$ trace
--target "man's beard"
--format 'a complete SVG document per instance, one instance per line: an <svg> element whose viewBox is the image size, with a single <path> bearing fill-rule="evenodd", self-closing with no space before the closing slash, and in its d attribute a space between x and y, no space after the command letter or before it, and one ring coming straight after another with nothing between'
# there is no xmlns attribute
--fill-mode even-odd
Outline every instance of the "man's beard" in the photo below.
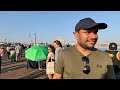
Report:
<svg viewBox="0 0 120 90"><path fill-rule="evenodd" d="M83 48L88 50L92 50L94 47L95 46L91 47L87 46L81 43L78 44Z"/></svg>
<svg viewBox="0 0 120 90"><path fill-rule="evenodd" d="M79 43L79 45L83 48L88 50L92 50L93 49L95 45L92 47L90 47L82 43ZM97 42L97 38L93 39L94 38L90 38L90 39L86 41L88 42L92 41ZM95 42L95 44L96 44L96 43Z"/></svg>

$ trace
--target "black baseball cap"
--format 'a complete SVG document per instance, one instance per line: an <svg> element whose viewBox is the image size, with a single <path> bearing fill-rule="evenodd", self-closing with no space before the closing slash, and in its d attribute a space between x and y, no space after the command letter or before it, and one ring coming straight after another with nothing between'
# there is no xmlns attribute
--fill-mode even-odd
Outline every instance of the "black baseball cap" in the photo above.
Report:
<svg viewBox="0 0 120 90"><path fill-rule="evenodd" d="M77 23L75 27L75 31L79 31L81 29L89 29L94 28L99 29L103 29L107 28L107 24L105 23L97 23L91 18L86 18L82 19Z"/></svg>

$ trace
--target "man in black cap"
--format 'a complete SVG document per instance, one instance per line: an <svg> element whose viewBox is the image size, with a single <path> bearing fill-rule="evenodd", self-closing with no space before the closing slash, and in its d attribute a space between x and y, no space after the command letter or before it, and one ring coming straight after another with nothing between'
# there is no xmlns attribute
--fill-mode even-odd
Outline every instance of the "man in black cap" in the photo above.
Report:
<svg viewBox="0 0 120 90"><path fill-rule="evenodd" d="M117 44L113 42L109 44L109 50L107 50L105 51L109 53L108 54L111 58L113 62L114 70L116 78L116 79L120 79L120 51L117 50Z"/></svg>
<svg viewBox="0 0 120 90"><path fill-rule="evenodd" d="M107 28L107 24L105 23L96 23L93 19L89 18L85 18L83 19L82 19L76 24L75 29L74 36L77 42L77 44L76 45L69 48L64 49L58 56L57 62L55 68L55 73L53 79L115 79L115 77L112 60L111 59L106 52L101 51L94 47L98 39L98 33L97 35L98 30L104 29Z"/></svg>

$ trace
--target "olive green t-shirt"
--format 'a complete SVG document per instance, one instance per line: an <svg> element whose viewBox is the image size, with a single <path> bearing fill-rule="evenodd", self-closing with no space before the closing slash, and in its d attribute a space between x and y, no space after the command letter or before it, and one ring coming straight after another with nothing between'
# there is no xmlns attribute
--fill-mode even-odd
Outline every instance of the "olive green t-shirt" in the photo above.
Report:
<svg viewBox="0 0 120 90"><path fill-rule="evenodd" d="M106 52L104 52L95 48L92 51L87 57L89 58L89 64L88 64L90 67L90 73L88 74L83 73L83 68L85 65L82 60L83 54L79 52L77 48L74 46L67 48L61 51L63 52L59 53L55 68L55 72L63 75L63 79L115 79L114 69L113 68L113 64L111 59Z"/></svg>

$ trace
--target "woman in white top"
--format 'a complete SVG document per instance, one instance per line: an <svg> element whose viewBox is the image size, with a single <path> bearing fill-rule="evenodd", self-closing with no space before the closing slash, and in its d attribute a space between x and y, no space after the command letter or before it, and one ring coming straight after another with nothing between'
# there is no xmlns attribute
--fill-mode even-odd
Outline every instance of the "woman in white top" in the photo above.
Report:
<svg viewBox="0 0 120 90"><path fill-rule="evenodd" d="M48 48L48 52L49 52L46 62L46 67L48 63L49 62L56 60L55 59L55 48L51 45L49 45ZM53 78L53 74L48 74L48 78L51 79Z"/></svg>

